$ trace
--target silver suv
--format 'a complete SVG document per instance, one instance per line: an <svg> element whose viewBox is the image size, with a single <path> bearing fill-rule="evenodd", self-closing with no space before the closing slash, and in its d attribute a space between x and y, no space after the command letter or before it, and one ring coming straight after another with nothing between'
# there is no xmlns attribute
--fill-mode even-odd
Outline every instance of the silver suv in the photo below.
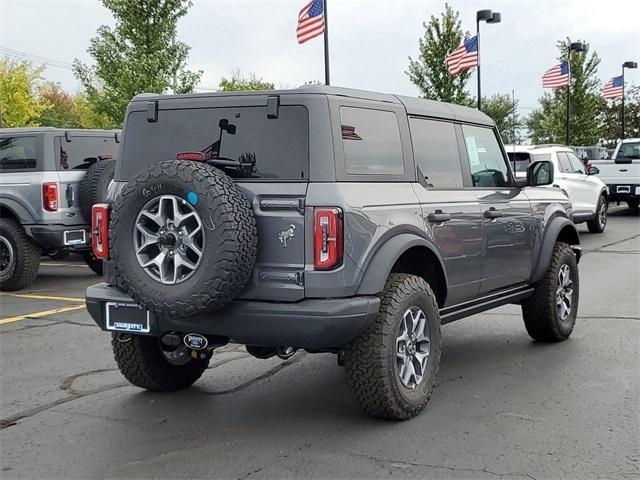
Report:
<svg viewBox="0 0 640 480"><path fill-rule="evenodd" d="M117 132L101 130L69 130L42 127L38 128L12 128L0 129L0 290L16 290L28 286L35 278L38 272L41 253L58 256L68 251L74 251L82 253L90 267L100 272L102 265L90 253L89 214L92 203L98 193L101 174L108 165L112 168L117 149Z"/></svg>
<svg viewBox="0 0 640 480"><path fill-rule="evenodd" d="M346 368L355 397L369 415L402 420L420 413L432 393L440 363L440 326L507 303L521 304L527 332L536 340L558 342L570 336L577 315L579 238L568 213L569 201L561 191L536 186L553 183L553 165L546 160L529 165L526 179L515 179L493 121L477 110L426 100L345 89L316 86L288 91L172 96L137 96L130 104L126 115L121 154L108 203L93 206L94 254L106 260L106 282L87 288L87 309L101 329L111 332L116 363L131 383L152 391L170 391L188 387L203 374L215 349L230 342L242 344L257 358L288 357L298 350L335 353Z"/></svg>

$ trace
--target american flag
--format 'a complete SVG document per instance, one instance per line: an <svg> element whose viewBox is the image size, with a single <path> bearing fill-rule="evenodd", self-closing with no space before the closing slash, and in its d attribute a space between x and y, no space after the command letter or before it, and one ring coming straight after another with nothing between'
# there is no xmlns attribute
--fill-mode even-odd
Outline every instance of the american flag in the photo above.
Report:
<svg viewBox="0 0 640 480"><path fill-rule="evenodd" d="M355 128L356 127L352 126L343 124L341 125L342 137L342 138L346 140L362 140L362 138L356 133Z"/></svg>
<svg viewBox="0 0 640 480"><path fill-rule="evenodd" d="M612 99L621 98L623 95L623 86L624 82L622 74L621 76L613 77L607 81L603 88L602 96L606 99Z"/></svg>
<svg viewBox="0 0 640 480"><path fill-rule="evenodd" d="M324 33L325 29L324 8L324 0L311 0L300 10L298 19L297 32L297 38L299 45Z"/></svg>
<svg viewBox="0 0 640 480"><path fill-rule="evenodd" d="M564 61L557 65L556 65L545 72L546 73L542 76L543 88L557 88L569 85L569 67L567 62Z"/></svg>
<svg viewBox="0 0 640 480"><path fill-rule="evenodd" d="M474 67L478 66L478 48L477 35L466 40L456 49L445 58L451 75L454 76L458 75L460 72L468 70Z"/></svg>

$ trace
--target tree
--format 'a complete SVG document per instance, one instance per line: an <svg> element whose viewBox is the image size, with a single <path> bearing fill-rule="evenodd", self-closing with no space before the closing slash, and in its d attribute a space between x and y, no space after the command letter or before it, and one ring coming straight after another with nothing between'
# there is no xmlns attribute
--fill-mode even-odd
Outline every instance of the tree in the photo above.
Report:
<svg viewBox="0 0 640 480"><path fill-rule="evenodd" d="M112 11L116 22L114 29L104 25L98 28L96 36L91 39L88 50L95 62L95 67L89 67L75 59L73 72L84 86L88 100L97 113L106 115L118 125L122 122L127 104L134 95L144 92L164 93L170 90L174 93L187 93L192 91L202 75L202 71L194 72L186 69L189 47L183 43L175 40L177 20L186 14L192 3L188 0L102 0L103 5Z"/></svg>
<svg viewBox="0 0 640 480"><path fill-rule="evenodd" d="M73 97L69 94L61 89L59 84L48 82L43 85L40 89L40 97L48 104L48 108L43 111L38 120L38 123L43 126L49 126L63 128L81 128L81 123Z"/></svg>
<svg viewBox="0 0 640 480"><path fill-rule="evenodd" d="M600 135L603 145L613 149L621 136L621 100L607 101L603 99L600 111L600 120L601 126ZM640 137L640 86L633 86L626 86L625 95L625 138L631 138Z"/></svg>
<svg viewBox="0 0 640 480"><path fill-rule="evenodd" d="M521 139L518 133L523 126L522 121L517 111L517 101L513 102L511 96L504 94L496 94L489 97L483 97L482 104L482 111L490 117L496 122L497 128L501 135L505 143L518 143Z"/></svg>
<svg viewBox="0 0 640 480"><path fill-rule="evenodd" d="M272 90L275 88L274 83L264 82L262 78L257 78L254 72L248 77L243 75L240 69L236 69L232 73L231 79L222 78L219 84L219 88L221 92L238 91Z"/></svg>
<svg viewBox="0 0 640 480"><path fill-rule="evenodd" d="M596 52L589 54L588 47L586 52L573 52L571 56L570 68L571 72L570 123L571 143L575 145L594 145L600 138L601 129L599 114L602 104L602 99L600 95L600 83L597 77L597 70L600 60ZM567 88L557 88L551 93L546 93L539 99L540 107L532 111L526 122L533 143L564 143L566 138L566 110ZM559 61L566 61L568 46L571 40L567 39L557 43L560 50Z"/></svg>
<svg viewBox="0 0 640 480"><path fill-rule="evenodd" d="M37 126L41 113L48 108L48 103L38 98L38 90L42 82L42 73L45 66L35 67L29 62L0 59L0 127L10 127Z"/></svg>
<svg viewBox="0 0 640 480"><path fill-rule="evenodd" d="M467 105L471 103L471 98L465 90L465 86L471 74L469 71L462 72L455 77L450 76L445 57L458 47L462 41L470 33L462 31L459 13L453 10L449 5L445 3L445 9L440 18L432 15L428 23L422 23L425 30L424 37L419 39L419 52L416 61L409 57L409 67L406 73L410 79L419 89L421 94L424 98Z"/></svg>

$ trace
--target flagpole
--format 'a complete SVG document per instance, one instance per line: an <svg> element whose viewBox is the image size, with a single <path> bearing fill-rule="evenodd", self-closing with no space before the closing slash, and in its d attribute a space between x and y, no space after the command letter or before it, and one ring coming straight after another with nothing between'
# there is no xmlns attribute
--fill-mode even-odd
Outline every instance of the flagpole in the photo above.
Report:
<svg viewBox="0 0 640 480"><path fill-rule="evenodd" d="M621 114L621 140L624 140L625 136L625 96L624 74L624 70L625 68L623 64L622 69L622 91Z"/></svg>
<svg viewBox="0 0 640 480"><path fill-rule="evenodd" d="M327 0L324 0L324 56L325 78L325 85L330 85L330 78L329 55L328 30L328 19Z"/></svg>

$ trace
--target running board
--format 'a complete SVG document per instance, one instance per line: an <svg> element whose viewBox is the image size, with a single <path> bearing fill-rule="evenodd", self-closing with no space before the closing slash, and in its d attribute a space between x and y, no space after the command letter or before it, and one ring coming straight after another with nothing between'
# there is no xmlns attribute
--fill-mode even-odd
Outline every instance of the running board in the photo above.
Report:
<svg viewBox="0 0 640 480"><path fill-rule="evenodd" d="M531 287L527 287L516 291L510 291L481 299L477 301L467 303L456 306L440 309L441 324L444 324L479 313L504 305L518 302L533 295L535 290Z"/></svg>

